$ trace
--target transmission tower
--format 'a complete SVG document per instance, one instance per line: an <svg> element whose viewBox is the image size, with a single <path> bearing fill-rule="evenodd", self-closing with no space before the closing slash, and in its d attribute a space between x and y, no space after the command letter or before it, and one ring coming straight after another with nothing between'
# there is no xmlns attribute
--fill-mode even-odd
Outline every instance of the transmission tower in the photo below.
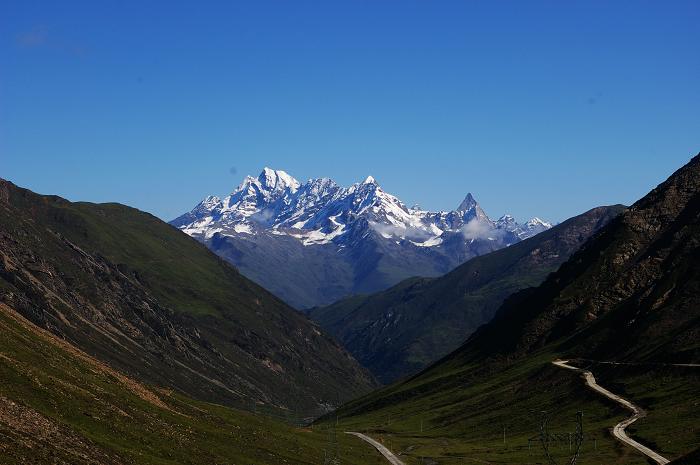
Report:
<svg viewBox="0 0 700 465"><path fill-rule="evenodd" d="M564 464L569 465L575 465L578 459L584 439L582 421L583 413L579 411L576 415L575 426L575 431L566 433L550 433L548 428L549 422L549 416L547 412L543 411L540 426L539 440L542 446L549 465L559 465L551 453L551 445L554 444L568 443L569 453L569 457Z"/></svg>

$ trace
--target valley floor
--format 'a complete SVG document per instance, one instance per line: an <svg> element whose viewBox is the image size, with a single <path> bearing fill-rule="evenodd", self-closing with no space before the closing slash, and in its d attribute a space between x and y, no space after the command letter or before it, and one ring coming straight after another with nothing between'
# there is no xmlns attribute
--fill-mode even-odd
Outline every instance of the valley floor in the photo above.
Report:
<svg viewBox="0 0 700 465"><path fill-rule="evenodd" d="M405 465L482 463L530 465L547 463L537 440L543 412L550 418L549 431L564 434L574 431L576 411L583 411L585 440L577 464L647 464L645 457L614 439L610 427L630 415L626 410L586 388L577 374L551 365L556 354L544 353L523 363L489 371L475 365L443 364L441 370L399 385L384 388L341 409L337 418L327 418L308 428L294 427L267 417L194 400L171 391L143 385L106 366L25 320L10 308L0 304L0 455L2 464L246 464L387 464L386 460L373 446L342 432L361 431L390 449ZM696 419L700 417L700 375L696 367L649 367L576 364L594 372L600 384L642 406L649 414L628 428L629 435L672 460L688 453L700 443ZM551 449L560 462L570 454L568 442L562 441Z"/></svg>
<svg viewBox="0 0 700 465"><path fill-rule="evenodd" d="M645 465L649 463L644 455L619 441L612 434L613 426L630 416L629 411L586 387L578 374L551 365L554 354L542 354L526 363L486 374L474 366L420 377L401 385L388 387L341 409L339 423L345 430L362 432L388 447L407 465L427 464L456 465L470 463L531 465L548 463L539 439L543 416L549 419L547 430L562 439L550 446L550 452L558 463L567 463L576 447L567 440L569 433L575 433L576 412L582 411L584 439L577 464L614 464ZM627 428L628 435L671 460L689 453L700 445L700 432L696 420L700 415L700 372L693 367L614 366L599 364L586 367L594 372L600 384L643 407L649 414Z"/></svg>

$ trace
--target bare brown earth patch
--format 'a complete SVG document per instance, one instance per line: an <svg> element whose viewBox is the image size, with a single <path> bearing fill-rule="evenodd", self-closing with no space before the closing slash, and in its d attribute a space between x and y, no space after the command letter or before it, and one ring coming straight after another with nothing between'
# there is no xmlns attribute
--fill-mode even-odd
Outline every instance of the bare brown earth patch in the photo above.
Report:
<svg viewBox="0 0 700 465"><path fill-rule="evenodd" d="M167 405L153 392L141 384L131 379L115 370L108 365L86 354L72 345L54 335L50 332L38 327L27 320L14 310L0 302L0 311L11 318L24 329L40 337L55 346L77 358L87 364L97 372L105 373L118 381L131 392L143 400L157 407L172 411L172 409ZM12 329L0 322L0 327L4 331L9 331ZM6 355L2 358L8 358Z"/></svg>
<svg viewBox="0 0 700 465"><path fill-rule="evenodd" d="M55 464L119 464L123 463L118 457L103 450L94 444L65 427L61 426L32 409L0 396L0 455L2 463L31 463L36 460L49 458Z"/></svg>

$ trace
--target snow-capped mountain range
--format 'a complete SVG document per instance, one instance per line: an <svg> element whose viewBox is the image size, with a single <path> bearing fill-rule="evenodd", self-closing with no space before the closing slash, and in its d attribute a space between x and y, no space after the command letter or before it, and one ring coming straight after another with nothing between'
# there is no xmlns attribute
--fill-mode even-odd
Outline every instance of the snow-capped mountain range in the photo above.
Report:
<svg viewBox="0 0 700 465"><path fill-rule="evenodd" d="M248 175L238 188L223 200L215 196L208 196L190 212L171 222L191 236L209 238L218 232L225 235L254 234L262 229L298 238L304 245L325 244L331 242L342 244L343 238L351 232L352 225L363 219L385 239L407 240L419 247L435 247L442 244L444 232L462 232L468 241L481 237L494 240L495 236L511 233L521 240L550 228L551 224L536 218L520 225L511 215L505 215L496 221L490 220L470 193L455 211L429 212L416 207L408 208L397 197L385 192L372 176L345 189L328 178L312 179L303 184L284 171L265 168L257 179Z"/></svg>
<svg viewBox="0 0 700 465"><path fill-rule="evenodd" d="M362 182L344 188L328 178L312 179L302 183L283 171L265 168L256 179L248 175L233 193L223 199L213 196L207 197L192 210L170 223L206 244L214 251L236 265L242 272L297 307L325 304L351 293L381 290L411 275L435 276L446 272L469 258L504 247L549 229L552 225L537 218L521 224L508 214L493 222L481 208L472 195L468 194L455 211L430 212L416 207L409 208L396 197L384 191L371 175ZM302 271L317 278L304 280L288 289L290 277L279 276L280 267L291 273Z"/></svg>

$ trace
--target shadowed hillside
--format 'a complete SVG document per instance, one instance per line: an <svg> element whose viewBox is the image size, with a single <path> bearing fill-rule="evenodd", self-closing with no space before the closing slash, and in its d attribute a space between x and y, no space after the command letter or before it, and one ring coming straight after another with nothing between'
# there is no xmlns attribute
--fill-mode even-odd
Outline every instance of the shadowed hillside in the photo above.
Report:
<svg viewBox="0 0 700 465"><path fill-rule="evenodd" d="M308 412L317 412L369 390L373 384L370 376L343 350L302 315L250 281L189 236L146 213L117 204L72 203L58 197L40 196L1 180L0 189L0 300L15 308L26 318L122 371L147 382L162 385L197 398L252 409L256 403L275 409L298 409Z"/></svg>
<svg viewBox="0 0 700 465"><path fill-rule="evenodd" d="M669 363L699 363L700 275L697 264L700 247L700 155L602 229L539 287L525 290L506 300L493 321L479 329L462 347L413 378L382 389L342 407L338 413L348 427L390 437L398 447L412 448L407 464L421 463L426 456L443 464L457 464L464 460L533 465L545 460L537 442L533 453L527 440L538 437L543 417L549 418L550 431L566 434L573 431L572 423L577 411L582 411L585 436L596 444L585 443L578 464L646 464L646 457L610 437L610 428L630 414L586 387L578 374L551 365L554 358L569 358L574 365L591 370L603 386L643 407L648 415L627 428L630 435L671 460L693 452L700 440L696 423L699 413L700 372L696 366L673 366ZM556 449L561 461L569 454L566 446Z"/></svg>
<svg viewBox="0 0 700 465"><path fill-rule="evenodd" d="M624 206L597 207L535 236L500 250L472 259L441 278L415 278L407 280L386 291L371 295L351 297L326 307L312 309L309 315L334 336L365 366L369 368L377 378L385 382L391 382L405 376L414 374L458 347L481 325L489 321L506 297L519 290L540 284L549 274L554 271L593 234L624 210Z"/></svg>
<svg viewBox="0 0 700 465"><path fill-rule="evenodd" d="M334 433L334 429L296 428L268 417L195 400L168 389L162 389L137 382L28 321L12 309L0 302L0 463L54 465L199 464L203 465L237 463L264 465L274 463L319 464L327 457L343 456L343 463L359 465L381 465L383 459L353 438Z"/></svg>

